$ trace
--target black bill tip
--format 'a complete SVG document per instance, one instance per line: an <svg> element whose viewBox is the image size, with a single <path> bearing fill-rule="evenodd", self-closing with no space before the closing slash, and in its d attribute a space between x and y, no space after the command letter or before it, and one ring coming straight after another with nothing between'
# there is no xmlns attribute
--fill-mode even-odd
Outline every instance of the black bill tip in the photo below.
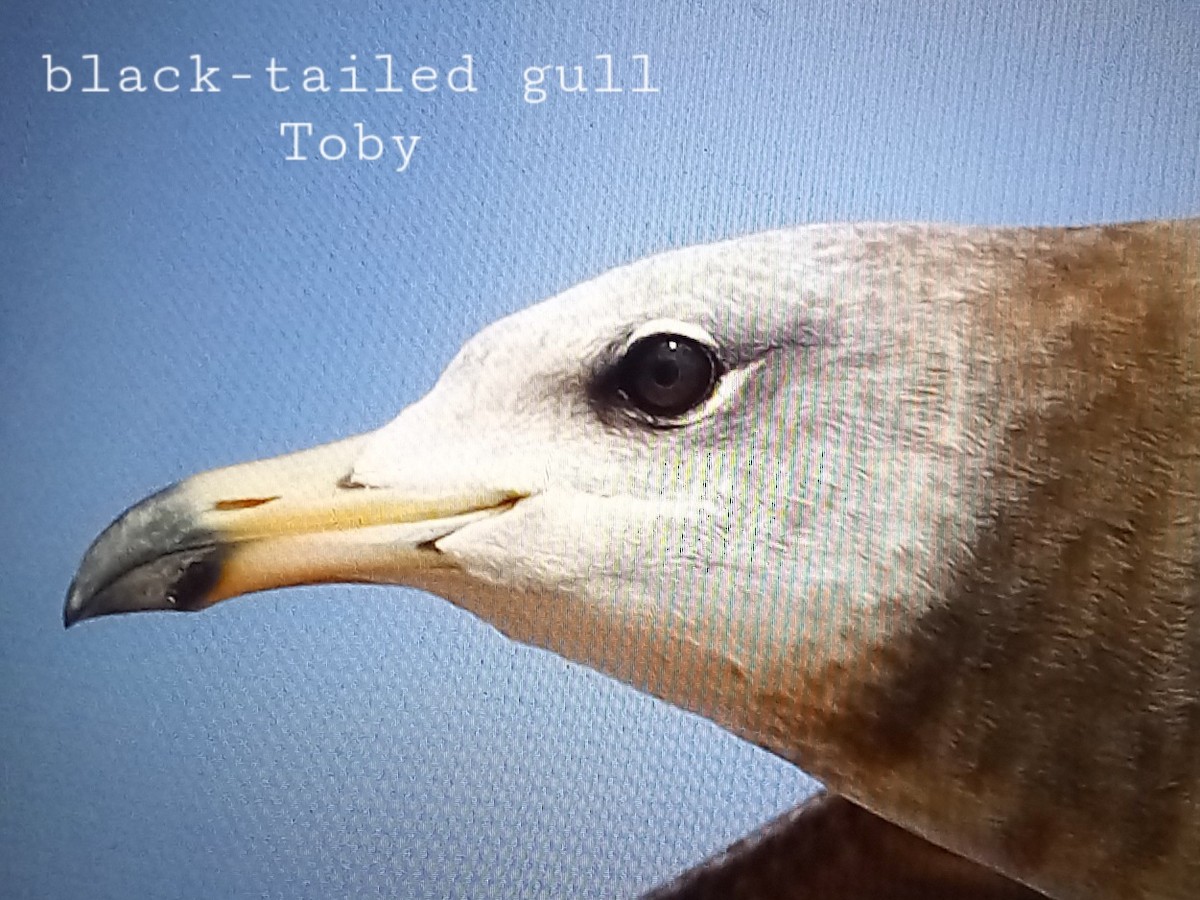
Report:
<svg viewBox="0 0 1200 900"><path fill-rule="evenodd" d="M67 593L62 616L65 628L85 619L111 614L149 610L194 610L207 606L207 598L219 578L225 550L214 533L198 525L191 505L176 486L152 495L124 512L96 539L85 554Z"/></svg>
<svg viewBox="0 0 1200 900"><path fill-rule="evenodd" d="M195 611L210 605L208 599L220 576L223 548L215 544L169 553L131 569L89 596L79 590L77 577L68 591L63 613L64 628L89 618L120 613L156 610Z"/></svg>

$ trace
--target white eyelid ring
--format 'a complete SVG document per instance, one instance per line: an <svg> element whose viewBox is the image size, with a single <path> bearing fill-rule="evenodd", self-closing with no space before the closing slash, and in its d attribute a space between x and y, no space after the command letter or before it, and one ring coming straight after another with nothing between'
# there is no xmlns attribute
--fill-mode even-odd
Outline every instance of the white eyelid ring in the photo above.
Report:
<svg viewBox="0 0 1200 900"><path fill-rule="evenodd" d="M651 336L661 334L672 334L692 339L712 349L715 356L718 344L708 331L700 326L695 324L673 319L662 318L651 320L642 324L630 334L622 349L623 353L639 340Z"/></svg>

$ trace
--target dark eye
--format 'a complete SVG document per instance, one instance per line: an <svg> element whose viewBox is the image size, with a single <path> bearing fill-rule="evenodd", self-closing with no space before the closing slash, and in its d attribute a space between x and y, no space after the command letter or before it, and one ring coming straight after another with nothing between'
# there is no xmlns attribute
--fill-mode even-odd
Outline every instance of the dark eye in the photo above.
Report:
<svg viewBox="0 0 1200 900"><path fill-rule="evenodd" d="M616 368L616 387L629 403L645 414L658 417L675 417L694 409L710 396L718 378L718 365L712 349L694 339L672 334L656 334L639 339L628 348Z"/></svg>

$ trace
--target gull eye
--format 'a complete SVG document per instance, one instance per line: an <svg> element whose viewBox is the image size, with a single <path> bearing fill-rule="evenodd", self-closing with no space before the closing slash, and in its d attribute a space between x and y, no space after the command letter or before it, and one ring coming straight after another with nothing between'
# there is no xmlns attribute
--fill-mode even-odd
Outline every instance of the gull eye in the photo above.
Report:
<svg viewBox="0 0 1200 900"><path fill-rule="evenodd" d="M675 417L694 409L711 395L718 377L718 364L712 349L694 339L674 334L655 334L638 339L628 347L616 368L616 389L627 401L643 413L657 417Z"/></svg>

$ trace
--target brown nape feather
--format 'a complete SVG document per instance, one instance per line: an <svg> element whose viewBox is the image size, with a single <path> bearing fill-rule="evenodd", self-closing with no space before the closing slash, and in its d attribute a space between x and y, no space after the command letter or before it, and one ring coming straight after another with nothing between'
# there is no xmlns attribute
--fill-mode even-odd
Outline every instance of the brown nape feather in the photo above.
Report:
<svg viewBox="0 0 1200 900"><path fill-rule="evenodd" d="M821 793L674 880L644 895L642 900L1045 900L1045 896L940 848L839 797Z"/></svg>
<svg viewBox="0 0 1200 900"><path fill-rule="evenodd" d="M1013 230L971 248L952 280L973 275L971 378L980 391L975 430L993 441L980 484L966 487L984 498L977 540L954 551L934 604L906 631L859 665L831 675L824 687L831 695L816 727L831 786L931 838L1064 898L1200 897L1200 291L1200 220L1060 231Z"/></svg>

